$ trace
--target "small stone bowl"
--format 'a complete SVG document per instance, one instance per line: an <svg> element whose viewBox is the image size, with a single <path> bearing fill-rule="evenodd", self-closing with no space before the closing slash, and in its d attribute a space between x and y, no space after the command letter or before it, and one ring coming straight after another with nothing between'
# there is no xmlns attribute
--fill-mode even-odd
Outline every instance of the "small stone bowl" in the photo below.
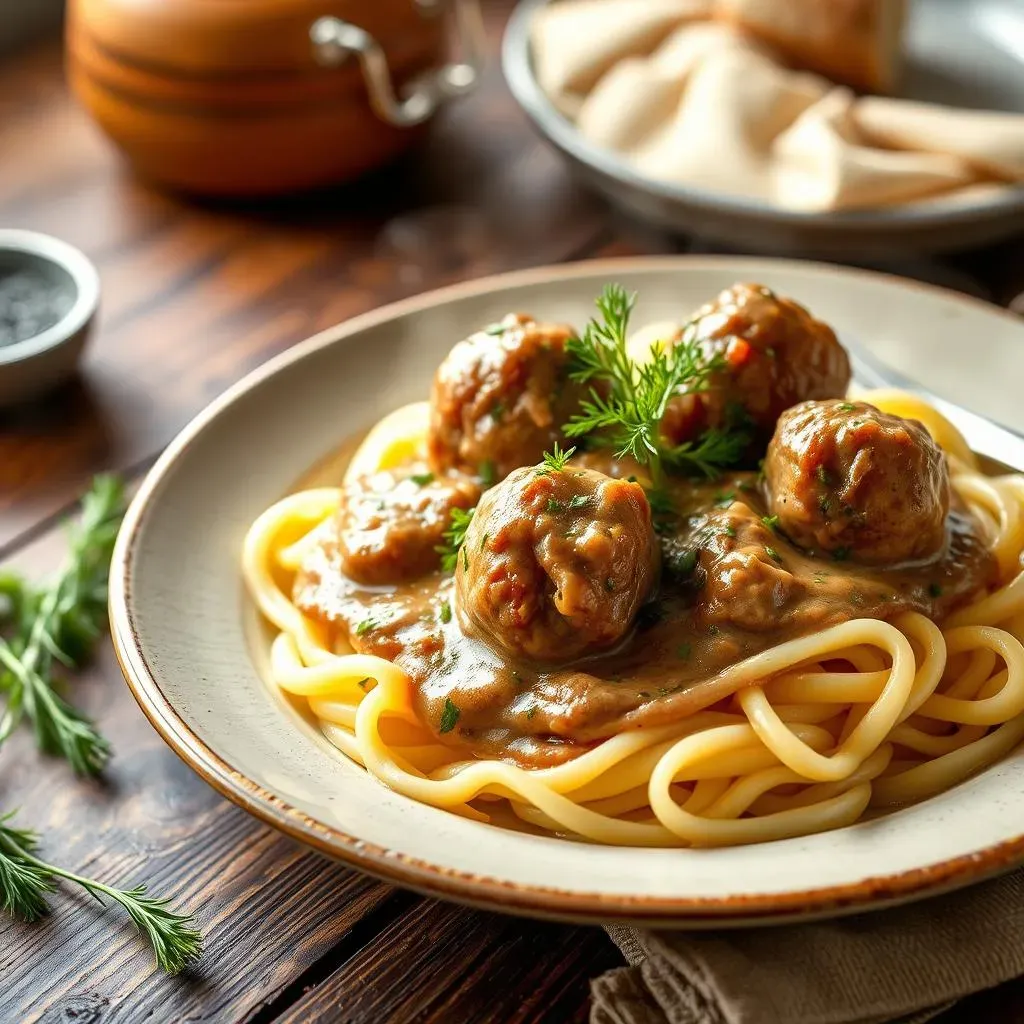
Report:
<svg viewBox="0 0 1024 1024"><path fill-rule="evenodd" d="M99 277L95 266L81 251L62 241L40 233L18 230L0 230L0 408L35 399L72 376L89 334L99 300Z"/></svg>

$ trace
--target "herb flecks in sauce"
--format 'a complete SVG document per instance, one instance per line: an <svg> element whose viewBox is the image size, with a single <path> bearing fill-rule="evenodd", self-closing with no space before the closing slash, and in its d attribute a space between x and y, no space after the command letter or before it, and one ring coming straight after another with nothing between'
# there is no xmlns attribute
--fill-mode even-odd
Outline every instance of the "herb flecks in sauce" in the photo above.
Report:
<svg viewBox="0 0 1024 1024"><path fill-rule="evenodd" d="M440 734L445 734L450 732L454 729L458 722L461 714L460 710L450 698L446 698L444 704L440 720L439 729Z"/></svg>
<svg viewBox="0 0 1024 1024"><path fill-rule="evenodd" d="M305 612L347 630L357 650L394 660L413 680L414 698L421 721L439 723L448 699L458 711L458 742L480 756L497 756L530 766L557 765L592 743L631 725L655 726L690 712L724 667L781 642L857 616L890 619L908 608L939 618L970 595L991 570L990 556L971 519L961 511L951 512L948 549L938 564L886 570L820 556L814 559L761 521L770 513L760 492L743 489L754 473L737 473L715 484L669 478L668 495L689 514L675 519L659 540L665 553L659 595L640 608L631 634L613 651L565 665L529 665L496 654L484 643L455 627L454 606L450 623L441 622L437 609L451 600L452 575L439 572L386 592L360 589L339 572L329 543L296 580L296 601ZM525 729L525 712L536 703L545 713L529 723L544 722L541 733ZM722 508L714 500L724 489L743 496ZM382 625L359 635L356 627L368 618ZM461 545L468 522L463 522L455 539ZM771 547L784 561L776 562L764 548ZM942 594L933 594L937 577L943 581ZM588 464L597 467L597 453L590 453ZM597 582L606 594L605 574ZM610 455L604 469L614 471Z"/></svg>

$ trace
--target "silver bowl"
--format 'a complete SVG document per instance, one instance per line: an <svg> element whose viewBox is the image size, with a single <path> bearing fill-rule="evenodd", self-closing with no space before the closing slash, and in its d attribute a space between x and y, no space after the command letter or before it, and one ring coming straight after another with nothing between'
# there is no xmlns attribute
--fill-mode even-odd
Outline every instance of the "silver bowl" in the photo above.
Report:
<svg viewBox="0 0 1024 1024"><path fill-rule="evenodd" d="M536 80L531 61L530 26L534 14L550 0L521 0L507 25L502 48L503 69L512 94L542 135L568 158L581 177L616 206L660 227L759 252L796 251L854 258L963 249L993 242L1024 230L1024 188L1008 189L999 195L957 205L926 203L839 213L806 213L791 211L764 202L651 179L638 174L615 153L589 143L551 103ZM1024 32L1024 16L1016 0L917 0L908 30L908 62L905 95L956 105L1024 111L1024 61L1004 43L1008 24L1017 23Z"/></svg>
<svg viewBox="0 0 1024 1024"><path fill-rule="evenodd" d="M51 325L22 340L0 346L0 407L23 403L38 397L68 379L74 372L88 337L99 300L100 288L98 273L89 259L76 248L51 236L23 230L0 230L0 279L12 274L26 274L44 282L62 301L63 307L58 319Z"/></svg>

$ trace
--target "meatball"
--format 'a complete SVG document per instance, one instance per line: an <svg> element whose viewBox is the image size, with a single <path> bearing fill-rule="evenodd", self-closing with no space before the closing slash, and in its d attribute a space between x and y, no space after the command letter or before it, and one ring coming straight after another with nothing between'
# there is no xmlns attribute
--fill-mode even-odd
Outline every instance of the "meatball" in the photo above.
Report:
<svg viewBox="0 0 1024 1024"><path fill-rule="evenodd" d="M808 549L829 551L837 558L851 557L862 563L884 565L926 559L944 547L950 496L948 469L945 456L920 422L885 413L864 402L805 402L781 415L764 466L772 514L777 515L779 528L797 544Z"/></svg>
<svg viewBox="0 0 1024 1024"><path fill-rule="evenodd" d="M670 402L661 425L666 439L676 444L691 440L707 429L733 425L737 419L747 422L753 431L751 451L762 452L780 414L792 405L810 399L842 398L850 381L849 358L829 326L811 316L805 308L759 284L737 284L722 292L715 301L700 308L680 336L685 340L694 339L707 358L720 356L726 365L710 377L706 391L678 396Z"/></svg>
<svg viewBox="0 0 1024 1024"><path fill-rule="evenodd" d="M585 389L569 380L566 343L575 333L567 326L535 323L529 316L510 314L503 321L476 333L456 345L438 368L433 382L427 452L432 467L441 473L453 470L479 476L487 485L505 477L516 468L537 463L556 441L564 441L562 426L576 409Z"/></svg>
<svg viewBox="0 0 1024 1024"><path fill-rule="evenodd" d="M467 534L456 576L456 608L463 630L479 634L505 650L540 662L565 662L586 652L610 648L626 635L639 608L656 584L660 557L646 494L638 484L609 477L592 470L570 467L558 471L541 466L520 468L483 496Z"/></svg>
<svg viewBox="0 0 1024 1024"><path fill-rule="evenodd" d="M436 478L430 473L400 475L386 471L357 479L345 487L341 506L337 514L334 533L341 570L350 580L367 585L392 584L414 579L438 568L441 560L436 548L442 545L454 508L469 509L475 505L481 491L474 482L460 478Z"/></svg>
<svg viewBox="0 0 1024 1024"><path fill-rule="evenodd" d="M715 508L704 525L705 543L700 552L698 561L703 577L697 600L698 613L706 624L736 626L752 632L770 632L789 627L801 609L805 590L799 579L786 568L784 559L777 549L778 540L768 525L744 501L735 501L727 508Z"/></svg>

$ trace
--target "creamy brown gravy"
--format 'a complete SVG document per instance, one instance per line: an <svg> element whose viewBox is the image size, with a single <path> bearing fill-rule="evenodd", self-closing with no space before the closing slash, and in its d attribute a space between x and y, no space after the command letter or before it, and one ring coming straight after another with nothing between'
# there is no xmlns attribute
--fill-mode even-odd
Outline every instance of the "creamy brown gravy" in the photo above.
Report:
<svg viewBox="0 0 1024 1024"><path fill-rule="evenodd" d="M995 579L995 565L977 521L956 501L948 517L947 542L939 556L927 563L879 570L798 550L773 528L756 474L734 473L712 484L677 481L672 484L675 506L683 513L662 529L663 571L656 597L643 608L629 637L614 650L553 668L516 661L462 632L452 608L453 578L437 572L407 585L373 588L358 585L343 575L329 529L295 581L294 598L304 612L345 630L357 650L393 660L412 678L420 717L438 736L447 699L459 710L458 723L442 737L478 756L503 758L534 767L561 763L622 729L661 725L713 704L725 695L715 678L723 669L778 644L855 617L890 618L912 608L938 621ZM586 463L616 475L628 470L599 455L589 455Z"/></svg>

